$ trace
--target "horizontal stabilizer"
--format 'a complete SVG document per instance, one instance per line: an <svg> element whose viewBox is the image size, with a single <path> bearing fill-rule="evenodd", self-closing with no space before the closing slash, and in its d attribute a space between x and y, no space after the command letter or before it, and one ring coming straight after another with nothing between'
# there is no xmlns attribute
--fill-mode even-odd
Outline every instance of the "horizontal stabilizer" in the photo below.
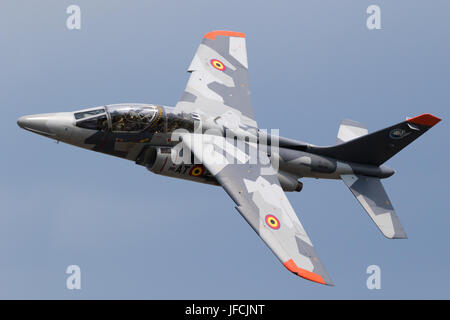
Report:
<svg viewBox="0 0 450 320"><path fill-rule="evenodd" d="M338 133L337 138L337 144L343 143L354 139L367 134L368 133L368 129L362 124L352 120L346 119L341 122Z"/></svg>
<svg viewBox="0 0 450 320"><path fill-rule="evenodd" d="M341 175L341 177L344 182L378 227L385 237L392 239L407 238L406 234L385 191L380 179L372 177L357 175Z"/></svg>

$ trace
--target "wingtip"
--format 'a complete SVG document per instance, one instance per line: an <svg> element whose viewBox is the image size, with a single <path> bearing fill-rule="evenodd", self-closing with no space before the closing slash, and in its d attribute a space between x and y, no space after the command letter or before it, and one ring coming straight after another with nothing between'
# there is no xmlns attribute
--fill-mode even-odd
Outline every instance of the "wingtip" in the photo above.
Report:
<svg viewBox="0 0 450 320"><path fill-rule="evenodd" d="M215 40L216 36L220 36L237 37L245 38L245 33L232 31L224 30L215 30L217 31L212 31L204 35L204 38L209 38L207 39Z"/></svg>
<svg viewBox="0 0 450 320"><path fill-rule="evenodd" d="M435 125L439 122L441 121L441 119L431 114L427 113L408 119L407 122L416 124L423 125L431 127Z"/></svg>
<svg viewBox="0 0 450 320"><path fill-rule="evenodd" d="M396 235L391 238L392 239L408 239L408 235L407 237L406 233L401 234L397 235Z"/></svg>
<svg viewBox="0 0 450 320"><path fill-rule="evenodd" d="M295 274L296 274L301 277L310 281L311 281L325 285L331 286L335 286L331 279L327 276L326 275L327 280L325 281L323 277L320 275L310 271L301 268L297 266L295 262L291 259L287 261L282 264L290 271Z"/></svg>
<svg viewBox="0 0 450 320"><path fill-rule="evenodd" d="M387 239L408 239L406 232L402 229L404 228L399 228L396 230L384 230L380 228L379 230L380 230L383 236Z"/></svg>

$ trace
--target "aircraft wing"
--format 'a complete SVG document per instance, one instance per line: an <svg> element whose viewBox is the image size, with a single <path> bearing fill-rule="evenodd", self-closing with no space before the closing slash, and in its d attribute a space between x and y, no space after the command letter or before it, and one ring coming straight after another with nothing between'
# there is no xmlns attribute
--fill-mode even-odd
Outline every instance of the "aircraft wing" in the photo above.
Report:
<svg viewBox="0 0 450 320"><path fill-rule="evenodd" d="M250 93L248 75L248 69L245 34L231 31L212 31L204 36L188 69L191 74L184 92L176 106L177 109L190 113L195 112L215 117L231 112L239 119L240 124L250 127L257 127L250 98Z"/></svg>
<svg viewBox="0 0 450 320"><path fill-rule="evenodd" d="M280 185L275 171L266 153L256 149L256 144L248 143L233 145L233 140L228 140L221 136L194 134L184 134L182 140L184 144L206 168L210 171L236 204L236 209L251 226L288 270L306 279L323 284L334 285L317 256L315 249Z"/></svg>

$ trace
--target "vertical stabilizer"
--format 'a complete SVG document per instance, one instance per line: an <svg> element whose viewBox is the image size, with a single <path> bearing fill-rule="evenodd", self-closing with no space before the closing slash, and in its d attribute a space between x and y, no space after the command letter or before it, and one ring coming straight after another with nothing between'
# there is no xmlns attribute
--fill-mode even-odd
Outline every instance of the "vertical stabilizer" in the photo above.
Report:
<svg viewBox="0 0 450 320"><path fill-rule="evenodd" d="M406 234L388 197L381 182L378 178L356 175L342 175L341 177L344 182L378 227L385 237L392 239L407 238Z"/></svg>
<svg viewBox="0 0 450 320"><path fill-rule="evenodd" d="M381 130L368 134L366 129L362 125L350 120L344 120L341 125L338 135L338 144L330 147L321 147L309 145L306 151L315 154L330 157L338 160L379 166L388 160L440 121L440 119L430 114L422 114Z"/></svg>

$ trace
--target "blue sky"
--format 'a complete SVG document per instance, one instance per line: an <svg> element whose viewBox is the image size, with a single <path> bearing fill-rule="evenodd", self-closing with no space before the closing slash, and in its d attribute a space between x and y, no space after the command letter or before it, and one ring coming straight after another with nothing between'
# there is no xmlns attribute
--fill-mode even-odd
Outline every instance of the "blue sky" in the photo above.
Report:
<svg viewBox="0 0 450 320"><path fill-rule="evenodd" d="M0 298L57 299L101 298L170 299L337 299L450 298L449 254L450 207L449 203L450 159L449 136L450 29L448 1L311 1L110 1L7 1L0 4L0 66L0 103L2 110L0 174ZM384 184L408 235L408 240L388 240L382 236L342 182L305 179L302 193L287 194L336 286L326 287L295 277L283 267L237 212L232 201L220 188L157 176L130 162L55 142L20 129L15 122L21 115L72 110L113 103L136 102L174 105L184 89L188 76L186 70L204 33L218 28L246 32L252 98L258 122L261 128L279 128L281 135L320 145L334 144L340 120L347 118L362 122L373 131L422 113L433 113L444 120L388 162L398 172ZM82 274L82 290L67 290L65 269L72 264L80 265ZM380 5L382 30L369 31L366 27L366 8L372 4ZM81 7L81 30L71 31L66 28L66 9L72 3ZM380 265L382 290L368 290L366 268L373 264Z"/></svg>

